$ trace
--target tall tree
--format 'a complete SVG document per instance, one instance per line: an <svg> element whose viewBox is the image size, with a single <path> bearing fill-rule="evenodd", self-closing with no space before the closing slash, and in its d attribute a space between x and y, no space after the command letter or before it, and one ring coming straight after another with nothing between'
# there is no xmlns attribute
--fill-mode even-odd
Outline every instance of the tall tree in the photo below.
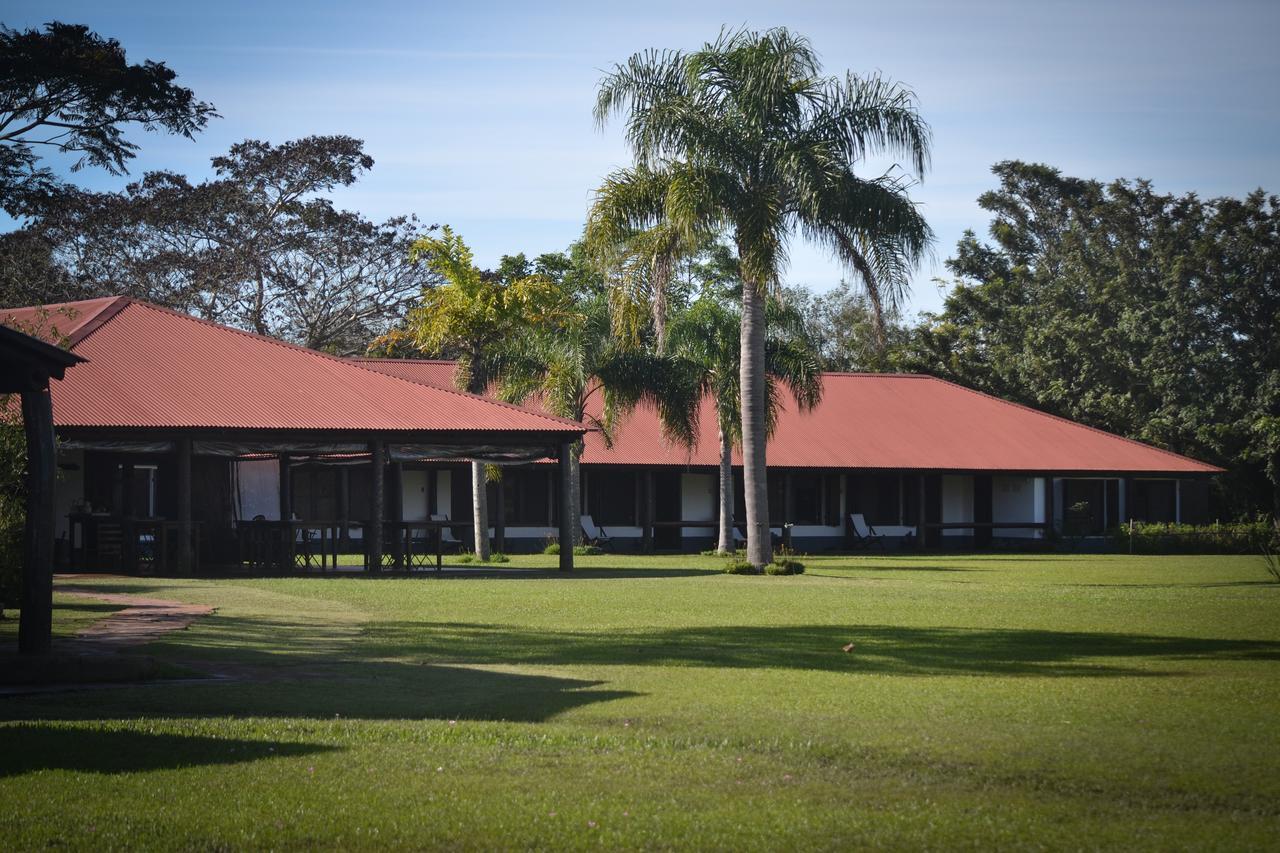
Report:
<svg viewBox="0 0 1280 853"><path fill-rule="evenodd" d="M695 301L688 310L676 316L671 325L669 351L672 359L682 365L674 374L693 380L695 392L686 396L694 404L690 416L696 419L698 407L707 396L713 401L716 413L719 456L719 520L717 549L725 554L734 551L733 520L735 502L732 469L732 450L741 440L740 418L740 348L741 310L727 300L708 294ZM765 309L767 331L764 356L766 375L765 435L772 435L781 401L779 386L787 388L802 411L813 409L821 400L822 377L817 355L807 334L804 317L791 304L770 296ZM672 428L669 414L663 417L669 432L682 428L682 421Z"/></svg>
<svg viewBox="0 0 1280 853"><path fill-rule="evenodd" d="M486 393L495 380L503 351L531 324L537 324L562 311L566 303L563 289L545 275L522 275L506 283L498 276L483 272L474 265L473 255L461 237L446 225L439 235L420 237L412 246L412 258L430 268L444 283L423 291L418 304L409 312L403 328L390 335L397 340L374 342L384 349L402 345L406 337L425 356L456 358L455 383L459 389L478 394ZM482 560L489 560L488 517L485 464L478 461L471 461L475 555Z"/></svg>
<svg viewBox="0 0 1280 853"><path fill-rule="evenodd" d="M925 371L1107 430L1228 467L1225 497L1228 511L1245 514L1265 507L1280 512L1280 315L1280 200L1259 191L1240 199L1158 194L1147 181L1104 183L1065 176L1049 166L1011 161L993 167L1001 185L978 200L992 215L989 243L966 233L947 266L959 278L940 313L926 317L897 361L905 368Z"/></svg>
<svg viewBox="0 0 1280 853"><path fill-rule="evenodd" d="M740 259L743 284L741 336L742 437L749 562L760 567L771 560L766 475L765 299L777 284L789 241L796 231L827 246L859 279L876 305L895 304L907 290L909 274L931 241L931 232L907 194L909 181L899 176L860 177L853 166L869 154L905 154L914 175L923 175L929 157L929 131L909 90L877 77L826 77L809 42L781 28L765 32L731 31L693 53L651 51L634 55L602 79L594 113L601 124L616 113L626 112L626 135L636 165L609 175L597 196L591 217L611 223L610 231L643 230L666 220L685 235L729 232Z"/></svg>
<svg viewBox="0 0 1280 853"><path fill-rule="evenodd" d="M49 168L40 165L41 149L78 155L73 171L90 164L121 175L139 147L124 136L130 124L149 130L158 128L190 138L216 116L213 105L197 100L191 90L174 84L176 74L163 63L151 61L130 65L120 42L99 36L84 26L53 22L40 29L19 30L0 27L0 208L15 217L26 213L29 202L56 187L57 179Z"/></svg>
<svg viewBox="0 0 1280 853"><path fill-rule="evenodd" d="M215 178L194 184L174 173L152 171L120 193L94 193L64 187L33 208L35 218L25 231L29 242L50 247L51 261L83 295L132 295L210 319L342 355L362 351L369 340L397 323L422 289L436 280L428 268L410 263L408 250L422 229L414 217L398 217L376 224L355 213L335 209L327 193L353 182L373 164L359 140L344 136L307 137L278 145L248 139L214 160ZM0 270L6 265L0 244ZM38 286L53 289L43 278Z"/></svg>
<svg viewBox="0 0 1280 853"><path fill-rule="evenodd" d="M900 350L908 334L897 310L886 309L878 316L870 298L847 281L842 281L838 286L826 292L816 293L801 285L785 287L781 298L805 320L806 329L820 360L823 371L878 372L890 369L896 352Z"/></svg>

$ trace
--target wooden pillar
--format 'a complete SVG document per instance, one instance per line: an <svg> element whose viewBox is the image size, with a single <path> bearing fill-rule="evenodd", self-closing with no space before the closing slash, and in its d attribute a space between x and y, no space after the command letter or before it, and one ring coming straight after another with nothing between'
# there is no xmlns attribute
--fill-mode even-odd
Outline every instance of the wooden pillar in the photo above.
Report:
<svg viewBox="0 0 1280 853"><path fill-rule="evenodd" d="M364 532L367 542L367 570L380 571L382 566L384 505L385 501L385 486L384 471L385 463L384 442L378 438L369 443L371 460L371 474L370 515L369 526Z"/></svg>
<svg viewBox="0 0 1280 853"><path fill-rule="evenodd" d="M784 495L783 503L782 544L788 548L792 546L791 535L791 525L795 517L794 500L794 481L792 473L789 471L783 474L783 485Z"/></svg>
<svg viewBox="0 0 1280 853"><path fill-rule="evenodd" d="M188 437L182 437L177 440L177 467L178 539L178 571L180 576L189 576L192 572L193 563L192 540L193 529L192 506L192 440Z"/></svg>
<svg viewBox="0 0 1280 853"><path fill-rule="evenodd" d="M973 522L988 524L994 523L994 509L995 497L993 476L989 474L975 474L972 481L973 493ZM989 547L993 540L993 527L988 526L973 529L973 539L975 548Z"/></svg>
<svg viewBox="0 0 1280 853"><path fill-rule="evenodd" d="M291 456L285 452L279 455L279 511L281 521L287 521L291 519L293 511L292 482L291 471Z"/></svg>
<svg viewBox="0 0 1280 853"><path fill-rule="evenodd" d="M494 516L495 540L494 545L496 552L505 553L505 472L499 472L503 474L495 481L495 497Z"/></svg>
<svg viewBox="0 0 1280 853"><path fill-rule="evenodd" d="M393 461L390 465L390 504L388 508L391 522L403 522L403 462ZM394 525L391 541L391 550L394 568L398 571L404 569L404 541L402 533L402 528L398 525Z"/></svg>
<svg viewBox="0 0 1280 853"><path fill-rule="evenodd" d="M338 484L337 495L339 530L339 546L343 551L350 548L350 471L349 466L338 466Z"/></svg>
<svg viewBox="0 0 1280 853"><path fill-rule="evenodd" d="M559 571L569 571L573 570L574 523L579 517L572 511L573 493L570 459L572 451L571 442L562 442L559 451L560 498L559 503Z"/></svg>
<svg viewBox="0 0 1280 853"><path fill-rule="evenodd" d="M917 527L917 546L919 550L925 550L926 544L927 500L926 475L921 474L918 479L918 489L919 497Z"/></svg>
<svg viewBox="0 0 1280 853"><path fill-rule="evenodd" d="M55 444L50 392L46 390L21 392L21 401L27 450L26 511L23 576L19 630L19 653L24 654L46 654L51 648L54 528Z"/></svg>
<svg viewBox="0 0 1280 853"><path fill-rule="evenodd" d="M1181 524L1182 518L1182 500L1181 479L1175 480L1175 507L1174 520L1176 524Z"/></svg>
<svg viewBox="0 0 1280 853"><path fill-rule="evenodd" d="M1045 490L1045 496L1044 501L1045 513L1044 520L1046 524L1045 531L1046 538L1051 537L1054 533L1056 529L1055 524L1055 501L1054 478L1051 476L1044 476Z"/></svg>
<svg viewBox="0 0 1280 853"><path fill-rule="evenodd" d="M655 512L655 494L654 474L652 469L645 469L643 476L643 498L641 519L642 531L642 549L644 553L654 553L655 540L653 524Z"/></svg>

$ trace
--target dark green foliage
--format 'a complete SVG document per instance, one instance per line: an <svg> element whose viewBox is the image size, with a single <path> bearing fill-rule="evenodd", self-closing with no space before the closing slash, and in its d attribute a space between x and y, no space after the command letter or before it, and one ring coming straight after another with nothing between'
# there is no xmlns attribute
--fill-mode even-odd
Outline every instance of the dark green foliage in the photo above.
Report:
<svg viewBox="0 0 1280 853"><path fill-rule="evenodd" d="M779 556L775 554L774 560L766 566L764 570L766 575L798 575L803 574L805 569L804 564L797 560L789 557Z"/></svg>
<svg viewBox="0 0 1280 853"><path fill-rule="evenodd" d="M1066 177L1050 167L1014 161L995 166L1001 187L980 197L981 206L993 214L990 243L967 233L947 266L960 279L941 313L926 317L903 352L893 356L899 367L926 372L1072 419L1223 466L1228 515L1247 516L1260 509L1280 511L1280 319L1280 201L1258 190L1244 199L1159 195L1147 181L1102 183Z"/></svg>
<svg viewBox="0 0 1280 853"><path fill-rule="evenodd" d="M492 552L489 557L488 562L493 563L510 563L510 557L503 553L499 552Z"/></svg>
<svg viewBox="0 0 1280 853"><path fill-rule="evenodd" d="M136 125L149 130L158 128L190 138L216 116L212 105L197 100L191 90L174 84L176 74L161 62L128 65L123 47L115 39L105 39L84 26L53 22L40 29L19 30L0 27L0 144L0 208L15 216L25 213L31 201L55 188L58 182L49 169L39 165L40 150L66 152L81 155L73 170L88 165L103 168L114 174L122 174L139 147L124 137L125 126Z"/></svg>
<svg viewBox="0 0 1280 853"><path fill-rule="evenodd" d="M1127 524L1114 531L1113 537L1118 551L1139 554L1249 554L1266 553L1268 548L1275 550L1279 545L1275 524L1272 519L1260 517L1252 521L1222 524L1196 525L1168 523L1134 523L1131 529Z"/></svg>
<svg viewBox="0 0 1280 853"><path fill-rule="evenodd" d="M752 565L748 560L740 556L735 556L729 559L725 565L724 570L725 574L749 575L760 574L761 570Z"/></svg>

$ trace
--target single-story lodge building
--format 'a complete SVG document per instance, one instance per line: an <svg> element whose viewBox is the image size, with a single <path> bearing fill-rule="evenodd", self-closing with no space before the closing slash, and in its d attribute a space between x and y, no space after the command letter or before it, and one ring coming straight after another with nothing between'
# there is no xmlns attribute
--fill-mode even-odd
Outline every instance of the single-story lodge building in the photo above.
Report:
<svg viewBox="0 0 1280 853"><path fill-rule="evenodd" d="M503 475L489 486L491 531L497 550L539 551L587 514L618 549L700 550L714 544L719 452L711 403L706 400L695 447L675 445L663 438L655 411L641 406L617 429L610 445L580 424L455 390L450 361L340 359L124 297L0 311L0 321L62 341L87 360L52 390L54 423L58 438L57 530L67 561L81 567L124 568L175 560L177 569L314 565L339 552L366 554L365 566L413 567L423 540L438 537L457 548L471 537L470 458L498 464ZM935 547L1040 539L1052 531L1095 537L1127 520L1203 521L1208 513L1208 481L1220 468L1046 414L925 375L828 373L820 406L804 414L786 399L767 453L771 523L799 551L841 549L856 545L855 514L895 544ZM566 514L567 484L558 460L582 436L582 506ZM743 518L740 460L735 456L737 519Z"/></svg>

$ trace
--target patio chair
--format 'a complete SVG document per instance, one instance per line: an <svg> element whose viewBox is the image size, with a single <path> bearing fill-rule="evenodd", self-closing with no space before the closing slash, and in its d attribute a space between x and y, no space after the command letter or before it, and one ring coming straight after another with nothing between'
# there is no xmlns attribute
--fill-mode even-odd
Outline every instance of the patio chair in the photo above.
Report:
<svg viewBox="0 0 1280 853"><path fill-rule="evenodd" d="M609 544L611 540L605 529L596 525L591 515L581 515L580 520L585 540L588 544L602 547Z"/></svg>
<svg viewBox="0 0 1280 853"><path fill-rule="evenodd" d="M462 542L454 536L451 527L443 527L440 531L441 541L443 545L461 546ZM445 522L450 521L448 513L437 513L430 516L431 520L437 522Z"/></svg>
<svg viewBox="0 0 1280 853"><path fill-rule="evenodd" d="M884 536L876 531L874 527L868 524L861 513L853 513L849 516L854 534L854 544L856 548L869 548L874 545L885 551Z"/></svg>

